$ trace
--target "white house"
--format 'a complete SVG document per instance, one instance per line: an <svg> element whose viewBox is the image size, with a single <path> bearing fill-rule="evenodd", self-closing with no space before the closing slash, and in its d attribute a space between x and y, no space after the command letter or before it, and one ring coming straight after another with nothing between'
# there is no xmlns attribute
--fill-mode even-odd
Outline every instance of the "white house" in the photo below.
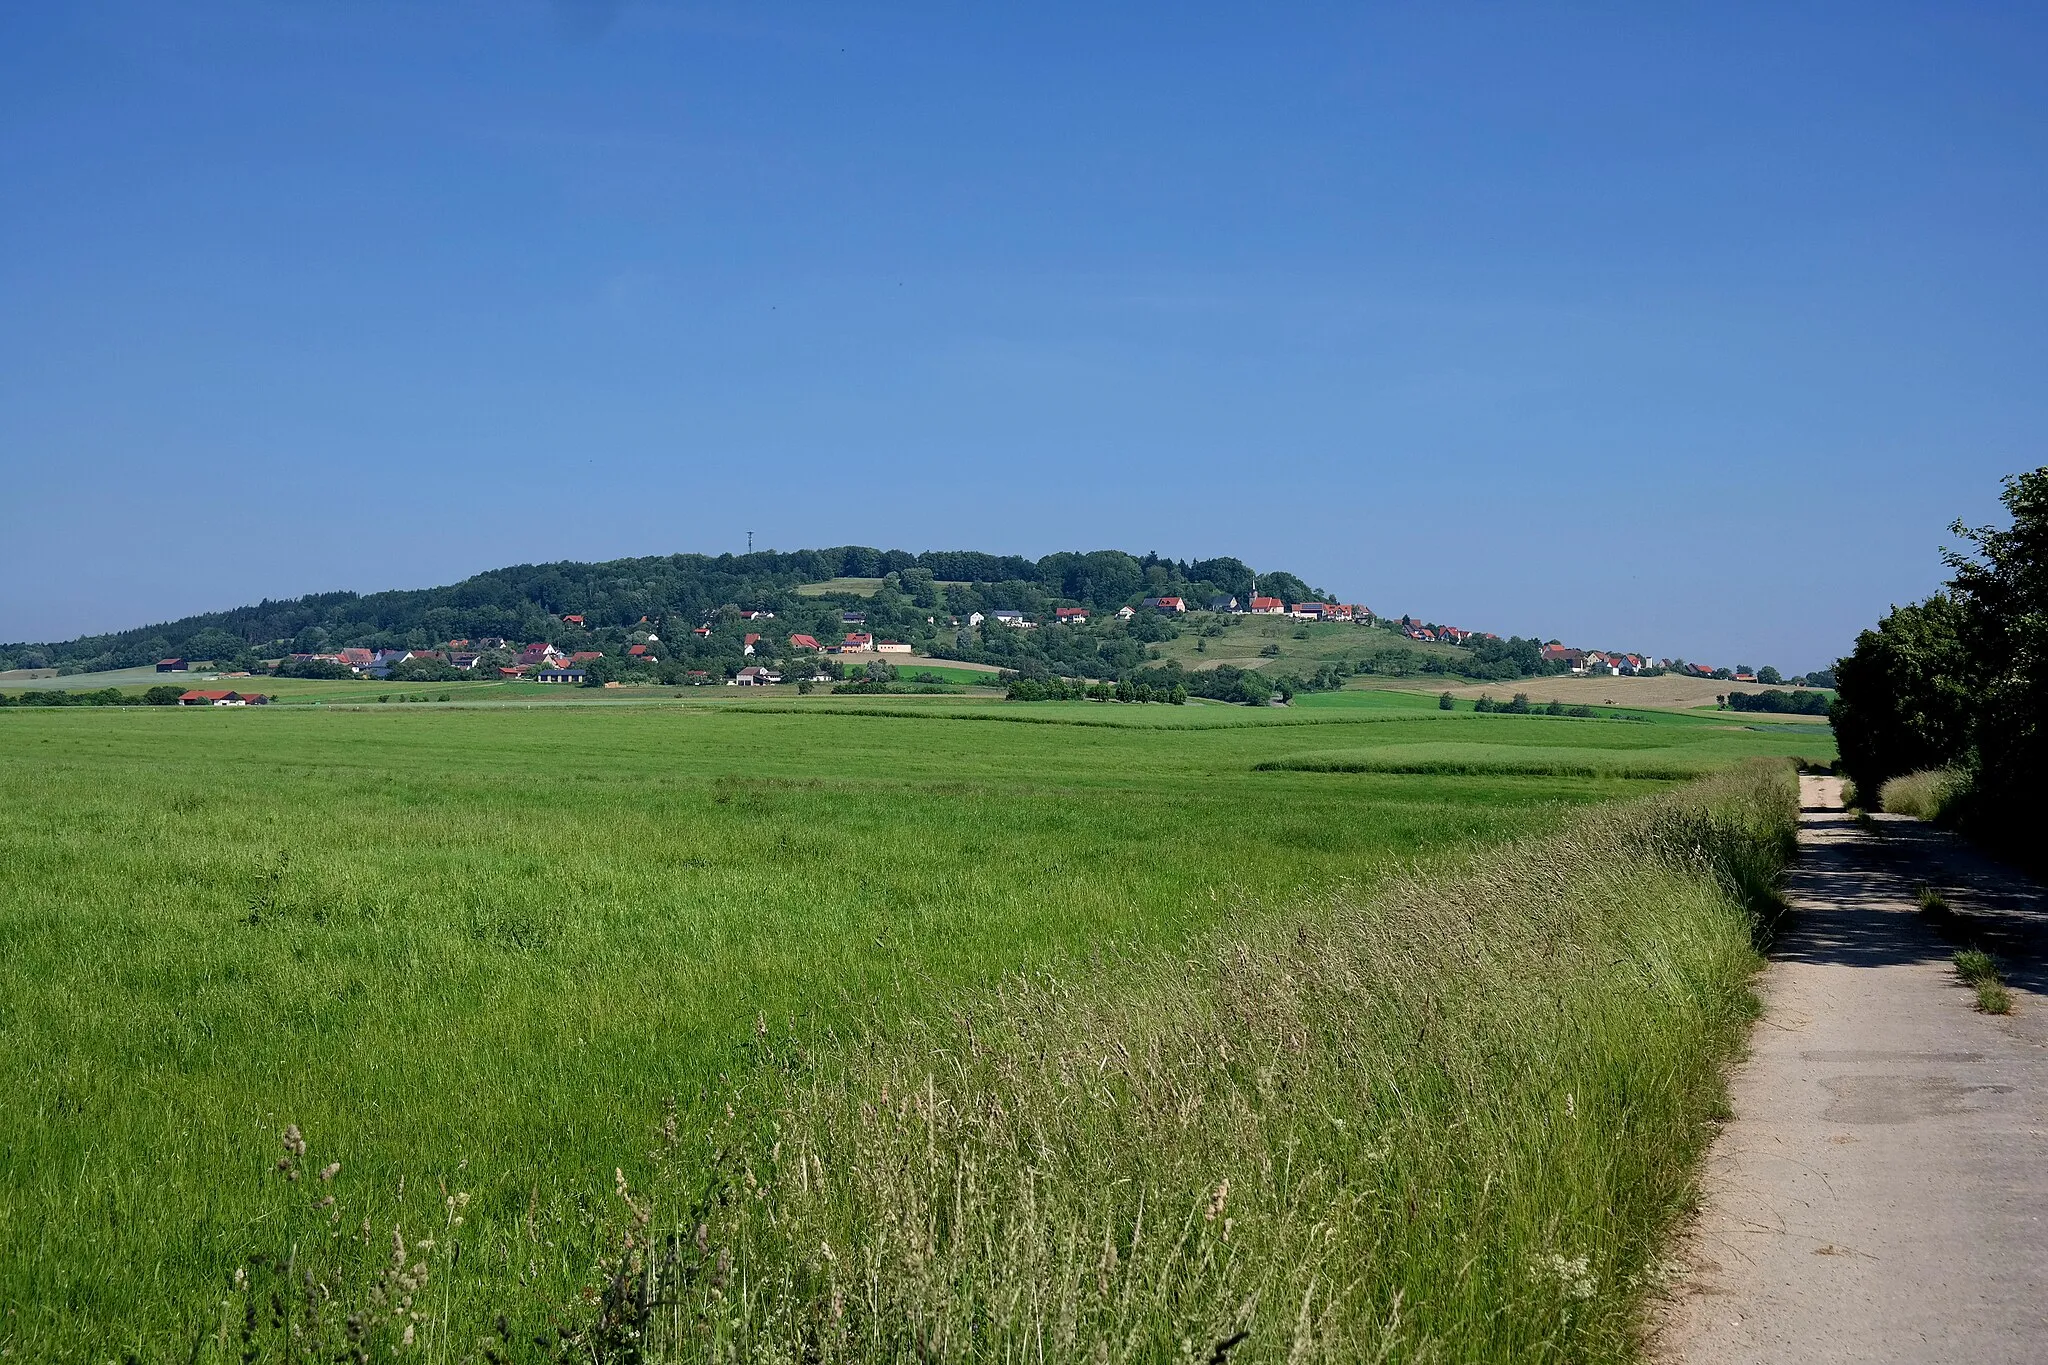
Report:
<svg viewBox="0 0 2048 1365"><path fill-rule="evenodd" d="M910 644L891 640L881 640L874 644L875 652L883 653L909 654L913 652Z"/></svg>

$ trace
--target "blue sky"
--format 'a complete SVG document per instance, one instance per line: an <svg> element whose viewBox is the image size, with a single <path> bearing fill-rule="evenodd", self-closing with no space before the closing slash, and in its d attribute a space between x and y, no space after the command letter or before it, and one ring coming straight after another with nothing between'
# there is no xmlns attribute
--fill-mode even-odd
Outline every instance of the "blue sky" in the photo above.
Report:
<svg viewBox="0 0 2048 1365"><path fill-rule="evenodd" d="M215 4L0 7L0 639L50 639L309 590L431 585L504 563L656 553L848 543L1029 553L1111 546L1285 567L1379 611L1729 663L1819 667L1887 606L1935 587L1947 522L1993 516L1999 475L2047 460L2048 19L2038 7L1826 5L1234 6L483 3Z"/></svg>

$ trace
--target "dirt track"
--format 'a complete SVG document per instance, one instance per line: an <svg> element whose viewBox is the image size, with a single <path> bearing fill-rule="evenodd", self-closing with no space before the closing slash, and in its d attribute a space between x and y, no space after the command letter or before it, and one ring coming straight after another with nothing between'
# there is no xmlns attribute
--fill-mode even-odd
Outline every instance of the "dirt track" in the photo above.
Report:
<svg viewBox="0 0 2048 1365"><path fill-rule="evenodd" d="M1796 915L1764 978L1765 1014L1731 1088L1734 1116L1715 1142L1705 1179L1703 1211L1679 1258L1686 1269L1656 1326L1655 1359L1695 1363L1851 1361L2012 1362L2048 1360L2048 999L2041 974L2044 903L2040 888L1984 862L1942 834L1902 817L1877 817L1879 834L1862 831L1840 806L1838 780L1803 778L1802 862L1788 890ZM1917 911L1919 884L1939 887L1966 920L1947 932L1991 945L2008 963L2016 1010L2005 1018L1981 1014L1950 966L1954 943Z"/></svg>

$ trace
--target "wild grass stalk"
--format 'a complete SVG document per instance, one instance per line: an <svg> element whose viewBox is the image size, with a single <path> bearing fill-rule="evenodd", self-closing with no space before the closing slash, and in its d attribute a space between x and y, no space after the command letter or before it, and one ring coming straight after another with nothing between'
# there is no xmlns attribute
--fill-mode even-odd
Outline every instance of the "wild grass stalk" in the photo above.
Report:
<svg viewBox="0 0 2048 1365"><path fill-rule="evenodd" d="M646 1193L619 1189L627 1216L586 1341L627 1340L647 1360L1597 1360L1629 1358L1661 1236L1684 1205L1728 1057L1754 1007L1745 985L1791 847L1797 795L1784 767L1765 765L1582 817L1564 832L1486 852L1454 876L1411 876L1364 898L1340 894L1219 933L1184 953L1091 975L1033 974L922 1022L847 1032L787 1071L739 1084L704 1148L664 1143Z"/></svg>
<svg viewBox="0 0 2048 1365"><path fill-rule="evenodd" d="M2011 1013L2012 999L1998 963L1991 953L1977 947L1968 947L1957 951L1952 958L1958 978L1974 989L1978 1009L1984 1013L2000 1015Z"/></svg>
<svg viewBox="0 0 2048 1365"><path fill-rule="evenodd" d="M1963 789L1965 775L1949 769L1928 769L1892 778L1884 783L1879 794L1880 808L1887 813L1903 814L1929 821L1939 821L1949 814L1954 801Z"/></svg>

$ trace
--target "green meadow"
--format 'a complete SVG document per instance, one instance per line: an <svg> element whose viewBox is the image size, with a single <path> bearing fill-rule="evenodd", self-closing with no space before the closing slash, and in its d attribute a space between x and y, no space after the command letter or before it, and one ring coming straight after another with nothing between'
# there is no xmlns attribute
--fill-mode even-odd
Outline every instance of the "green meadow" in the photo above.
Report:
<svg viewBox="0 0 2048 1365"><path fill-rule="evenodd" d="M468 1359L501 1307L572 1301L611 1238L615 1172L637 1181L665 1112L687 1134L715 1129L736 1087L778 1055L802 1055L815 1075L846 1071L845 1038L894 1038L1046 972L1140 999L1147 973L1313 904L1364 904L1389 879L1455 875L1499 851L1565 837L1597 807L1654 798L1690 778L1759 757L1834 757L1826 731L1667 714L1581 719L1438 712L1434 698L1390 691L1316 694L1283 709L1004 703L956 698L667 699L636 704L383 704L346 685L264 710L109 708L0 711L0 1089L0 1352L21 1359L230 1359L242 1348L234 1275L253 1256L294 1254L276 1163L285 1126L298 1124L321 1162L340 1161L331 1233L438 1216L444 1188L465 1194L466 1266L443 1279L427 1333L447 1359ZM427 684L393 692L476 694Z"/></svg>

